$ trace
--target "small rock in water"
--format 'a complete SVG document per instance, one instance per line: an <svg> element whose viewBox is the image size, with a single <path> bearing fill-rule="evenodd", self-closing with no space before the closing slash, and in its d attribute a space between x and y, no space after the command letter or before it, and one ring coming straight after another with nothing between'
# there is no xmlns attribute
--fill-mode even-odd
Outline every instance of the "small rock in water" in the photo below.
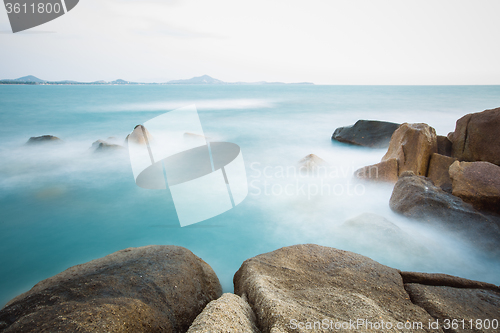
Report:
<svg viewBox="0 0 500 333"><path fill-rule="evenodd" d="M59 138L55 136L49 135L42 135L44 136L32 137L26 142L26 145L33 145L49 143L63 143L63 141Z"/></svg>
<svg viewBox="0 0 500 333"><path fill-rule="evenodd" d="M327 162L316 155L314 154L310 154L298 161L298 166L300 171L305 172L312 172L318 170L319 167L325 167L329 164Z"/></svg>

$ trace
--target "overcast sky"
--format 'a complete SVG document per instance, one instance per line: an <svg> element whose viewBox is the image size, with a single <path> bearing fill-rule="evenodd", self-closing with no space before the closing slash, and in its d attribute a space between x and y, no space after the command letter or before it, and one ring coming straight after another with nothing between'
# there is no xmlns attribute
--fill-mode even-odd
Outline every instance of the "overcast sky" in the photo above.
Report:
<svg viewBox="0 0 500 333"><path fill-rule="evenodd" d="M32 75L48 80L70 79L84 81L124 79L134 81L161 82L206 74L225 81L275 81L294 82L307 81L319 84L500 84L500 28L498 24L500 0L301 0L210 0L82 0L74 9L58 19L21 33L12 34L5 8L0 8L0 79Z"/></svg>

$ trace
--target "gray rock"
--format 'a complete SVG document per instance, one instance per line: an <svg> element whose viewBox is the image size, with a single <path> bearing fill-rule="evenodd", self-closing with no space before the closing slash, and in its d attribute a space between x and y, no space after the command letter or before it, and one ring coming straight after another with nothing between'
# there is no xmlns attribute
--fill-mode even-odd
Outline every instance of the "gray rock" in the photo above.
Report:
<svg viewBox="0 0 500 333"><path fill-rule="evenodd" d="M447 286L432 286L410 283L412 284L405 284L405 288L410 296L413 302L423 308L433 317L438 320L443 331L456 333L469 332L480 332L489 333L498 331L490 327L486 329L483 321L486 320L490 321L494 319L499 320L500 306L500 293L491 290L477 289L454 288ZM445 320L449 320L451 325L455 319L457 326L453 327L452 325L447 326Z"/></svg>
<svg viewBox="0 0 500 333"><path fill-rule="evenodd" d="M332 135L332 139L345 143L374 148L384 148L388 147L393 133L400 125L395 123L381 121L367 120L358 120L354 125L337 128Z"/></svg>
<svg viewBox="0 0 500 333"><path fill-rule="evenodd" d="M95 152L93 153L113 152L120 151L124 151L125 148L121 145L113 144L103 140L97 140L92 144L91 149Z"/></svg>
<svg viewBox="0 0 500 333"><path fill-rule="evenodd" d="M59 138L55 136L49 135L42 135L44 136L35 137L31 137L26 143L26 145L34 145L50 143L63 143L63 141Z"/></svg>
<svg viewBox="0 0 500 333"><path fill-rule="evenodd" d="M246 301L237 295L226 293L220 298L209 303L202 312L195 320L187 332L190 333L204 333L227 332L256 333L260 332L257 327L255 314Z"/></svg>
<svg viewBox="0 0 500 333"><path fill-rule="evenodd" d="M209 265L185 248L174 246L145 246L147 247L125 249L81 265L72 267L55 276L40 282L29 291L10 301L0 312L0 321L4 327L3 332L171 332L185 332L196 317L209 302L219 297L223 293L217 277Z"/></svg>
<svg viewBox="0 0 500 333"><path fill-rule="evenodd" d="M382 330L386 332L402 332L396 328L398 322L412 321L426 323L433 319L425 310L412 303L405 289L399 271L380 264L366 257L353 253L326 247L308 244L287 247L246 260L234 277L235 293L247 298L256 315L259 328L264 332L330 332L334 331L347 332L351 331L366 332L375 330L356 329L335 329L335 324L363 319L373 323L388 322L394 325L392 329ZM311 325L315 322L321 323L326 322L334 328L325 329L320 326L311 330L307 329L307 321ZM432 332L428 329L414 329L412 332ZM300 322L304 324L304 329L294 329ZM433 332L443 332L439 330Z"/></svg>
<svg viewBox="0 0 500 333"><path fill-rule="evenodd" d="M491 290L493 291L500 292L500 287L492 284L478 281L470 280L463 278L458 277L445 274L433 274L417 272L401 272L401 275L405 284L410 284L408 283L435 286L446 286L456 288L479 289Z"/></svg>
<svg viewBox="0 0 500 333"><path fill-rule="evenodd" d="M431 180L425 177L416 176L411 172L403 173L395 185L390 201L390 206L392 210L411 218L417 219L421 221L453 232L462 238L467 240L477 247L496 253L500 252L498 246L500 240L500 220L492 216L483 214L475 210L471 205L464 202L459 198L448 193L433 184Z"/></svg>

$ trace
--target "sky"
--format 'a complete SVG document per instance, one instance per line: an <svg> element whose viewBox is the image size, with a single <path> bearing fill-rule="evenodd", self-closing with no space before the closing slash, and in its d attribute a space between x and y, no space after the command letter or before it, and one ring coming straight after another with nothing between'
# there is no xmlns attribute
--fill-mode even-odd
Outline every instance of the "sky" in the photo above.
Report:
<svg viewBox="0 0 500 333"><path fill-rule="evenodd" d="M451 85L500 84L500 30L498 26L499 0L294 0L80 0L79 4L68 13L52 21L24 32L12 34L5 7L0 9L0 79L15 78L31 74L46 80L110 81L117 79L144 82L163 82L175 79L184 79L205 74L227 82L246 81L313 82L317 84L377 85L422 84Z"/></svg>

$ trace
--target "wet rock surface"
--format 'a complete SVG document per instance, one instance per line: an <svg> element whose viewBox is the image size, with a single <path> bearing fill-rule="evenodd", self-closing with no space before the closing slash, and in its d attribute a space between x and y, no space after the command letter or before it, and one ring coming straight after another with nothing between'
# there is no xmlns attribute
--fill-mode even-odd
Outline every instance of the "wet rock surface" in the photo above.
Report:
<svg viewBox="0 0 500 333"><path fill-rule="evenodd" d="M358 120L354 125L337 128L333 134L332 139L345 143L374 148L384 148L388 147L393 133L400 125L395 123L381 121L367 120Z"/></svg>

